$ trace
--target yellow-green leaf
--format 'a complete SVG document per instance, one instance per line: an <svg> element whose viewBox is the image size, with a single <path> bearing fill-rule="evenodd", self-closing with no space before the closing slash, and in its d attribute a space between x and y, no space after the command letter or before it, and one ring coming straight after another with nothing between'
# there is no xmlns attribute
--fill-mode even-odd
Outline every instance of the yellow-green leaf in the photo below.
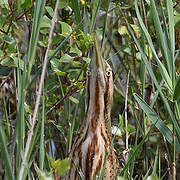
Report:
<svg viewBox="0 0 180 180"><path fill-rule="evenodd" d="M67 158L62 160L61 159L60 163L57 168L58 168L58 174L61 176L65 174L70 168L70 163L68 159Z"/></svg>
<svg viewBox="0 0 180 180"><path fill-rule="evenodd" d="M72 29L71 26L70 27L67 23L59 21L60 25L61 23L62 35L61 33L62 36L67 37L72 33Z"/></svg>
<svg viewBox="0 0 180 180"><path fill-rule="evenodd" d="M67 54L63 54L61 58L60 57L60 62L66 63L70 63L74 58Z"/></svg>
<svg viewBox="0 0 180 180"><path fill-rule="evenodd" d="M69 100L70 100L76 104L80 103L79 102L79 100L71 96L69 96Z"/></svg>

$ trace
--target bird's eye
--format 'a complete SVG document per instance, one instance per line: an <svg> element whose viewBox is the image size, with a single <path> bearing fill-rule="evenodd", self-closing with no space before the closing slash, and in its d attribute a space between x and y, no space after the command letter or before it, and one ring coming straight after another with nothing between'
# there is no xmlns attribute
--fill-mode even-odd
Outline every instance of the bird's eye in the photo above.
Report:
<svg viewBox="0 0 180 180"><path fill-rule="evenodd" d="M109 70L107 70L106 73L107 76L110 76L111 75L111 71Z"/></svg>
<svg viewBox="0 0 180 180"><path fill-rule="evenodd" d="M90 76L91 75L91 71L89 70L87 70L86 74L87 72L87 76Z"/></svg>

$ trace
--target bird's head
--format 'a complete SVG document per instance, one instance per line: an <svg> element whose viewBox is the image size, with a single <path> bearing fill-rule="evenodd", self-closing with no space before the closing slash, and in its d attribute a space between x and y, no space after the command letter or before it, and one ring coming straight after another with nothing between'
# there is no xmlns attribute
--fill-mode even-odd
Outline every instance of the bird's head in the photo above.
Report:
<svg viewBox="0 0 180 180"><path fill-rule="evenodd" d="M110 66L107 62L103 60L100 50L98 42L97 36L95 33L94 50L93 56L92 58L88 72L88 81L89 93L93 95L94 96L103 96L108 102L112 102L113 90L113 83L112 70ZM105 96L107 97L104 97Z"/></svg>

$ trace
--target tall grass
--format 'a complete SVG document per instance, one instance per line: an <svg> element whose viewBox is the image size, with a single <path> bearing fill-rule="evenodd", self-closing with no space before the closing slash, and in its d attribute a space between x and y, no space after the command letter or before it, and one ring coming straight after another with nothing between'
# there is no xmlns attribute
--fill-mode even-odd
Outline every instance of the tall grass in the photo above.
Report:
<svg viewBox="0 0 180 180"><path fill-rule="evenodd" d="M161 96L165 107L170 117L166 120L171 122L173 126L173 131L169 129L165 123L161 119L158 114L155 113L153 109L153 105L147 105L144 100L135 93L134 96L136 100L140 105L143 110L153 123L156 127L172 146L173 152L173 159L171 160L175 165L176 161L176 151L180 152L180 146L179 142L180 128L178 120L179 118L179 107L177 104L177 100L173 101L173 97L175 93L175 86L177 86L178 78L176 74L175 67L175 39L174 32L173 9L173 5L172 1L167 1L168 23L169 21L168 25L161 5L161 10L163 15L161 21L156 8L155 0L150 0L151 4L150 4L152 16L154 24L154 28L156 32L158 42L162 55L163 62L159 59L158 55L155 50L155 45L143 21L138 8L137 2L135 2L135 8L138 20L144 36L146 37L146 41L150 48L156 61L158 69L161 74L161 80L163 83L163 85L160 85L153 71L152 66L148 60L146 54L141 46L138 41L132 29L127 20L126 22L133 39L137 46L141 54L142 61L143 61L154 84L157 89L157 93ZM171 98L171 103L166 96L162 86L166 87ZM175 172L171 173L174 175L173 179L175 179ZM172 105L173 102L173 107Z"/></svg>

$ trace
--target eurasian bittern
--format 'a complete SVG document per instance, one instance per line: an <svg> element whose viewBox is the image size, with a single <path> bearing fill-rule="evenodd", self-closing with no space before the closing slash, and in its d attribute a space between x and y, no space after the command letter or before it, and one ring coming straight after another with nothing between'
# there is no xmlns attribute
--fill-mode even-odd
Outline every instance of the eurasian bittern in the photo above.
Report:
<svg viewBox="0 0 180 180"><path fill-rule="evenodd" d="M90 70L88 74L87 91L88 94L86 114L82 125L74 143L70 155L71 164L71 168L64 178L64 179L69 180L80 180L78 179L88 180L101 179L102 176L106 180L116 180L118 173L118 167L116 157L114 151L114 147L112 141L111 125L110 118L111 107L113 96L113 84L112 71L108 63L103 60L99 49L97 37L95 35L94 51L92 60L90 66Z"/></svg>

